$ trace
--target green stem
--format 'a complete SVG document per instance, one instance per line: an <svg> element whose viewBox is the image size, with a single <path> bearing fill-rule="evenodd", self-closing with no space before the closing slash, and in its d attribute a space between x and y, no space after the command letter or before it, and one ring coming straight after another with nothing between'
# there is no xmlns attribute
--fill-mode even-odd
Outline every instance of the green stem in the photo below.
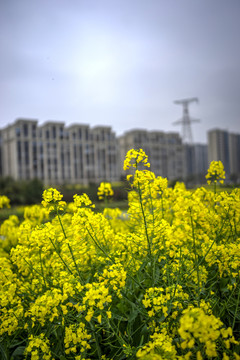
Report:
<svg viewBox="0 0 240 360"><path fill-rule="evenodd" d="M233 288L233 291L232 289L231 293L227 299L227 301L223 304L225 305L221 306L221 310L219 316L220 318L221 316L224 312L228 305L235 291L235 288ZM236 288L239 284L239 280L236 285ZM235 320L234 323L235 325ZM235 313L236 315L236 312Z"/></svg>
<svg viewBox="0 0 240 360"><path fill-rule="evenodd" d="M238 310L239 303L240 299L240 286L239 288L237 302L234 315L232 326L232 329L234 329L236 318Z"/></svg>
<svg viewBox="0 0 240 360"><path fill-rule="evenodd" d="M151 243L149 237L147 228L147 224L144 210L143 206L141 190L139 183L138 181L138 190L140 203L141 207L142 215L143 215L145 231L148 244L148 248L150 259L151 260L152 260L151 245Z"/></svg>
<svg viewBox="0 0 240 360"><path fill-rule="evenodd" d="M41 252L41 248L39 248L40 263L41 267L42 275L44 282L45 287L47 288L45 279L44 274L42 261Z"/></svg>
<svg viewBox="0 0 240 360"><path fill-rule="evenodd" d="M101 360L102 356L101 348L100 348L99 344L95 331L94 327L91 322L90 325L94 338L96 345L98 356L99 360Z"/></svg>
<svg viewBox="0 0 240 360"><path fill-rule="evenodd" d="M27 263L31 270L33 270L42 277L43 277L44 281L44 284L46 279L48 281L42 273L41 273L33 267L31 263L29 263L24 257L24 261Z"/></svg>
<svg viewBox="0 0 240 360"><path fill-rule="evenodd" d="M66 263L64 259L62 257L60 253L54 243L50 237L50 240L57 254L61 260L64 265L71 274L73 274L73 273L69 267Z"/></svg>
<svg viewBox="0 0 240 360"><path fill-rule="evenodd" d="M225 224L226 220L226 218L223 222L218 234L217 234L215 238L212 242L204 256L198 263L198 266L202 264L206 257L209 252L213 246L217 239L217 238L221 232L221 231L223 228ZM186 279L187 280L191 275L194 271L195 269L195 265L193 269L193 270L189 273Z"/></svg>
<svg viewBox="0 0 240 360"><path fill-rule="evenodd" d="M161 201L162 215L163 220L164 218L164 213L163 200L163 195L161 195Z"/></svg>
<svg viewBox="0 0 240 360"><path fill-rule="evenodd" d="M86 228L86 229L91 238L96 246L105 254L105 256L111 260L111 262L115 264L115 260L110 257L104 249L105 248L103 248L99 245L97 237L95 240L93 236L87 227ZM90 226L92 231L93 231L92 225L89 223Z"/></svg>
<svg viewBox="0 0 240 360"><path fill-rule="evenodd" d="M80 272L75 259L72 249L68 241L67 241L68 247L76 269L79 277L81 280L82 282L83 280L81 276ZM58 211L57 212L58 219L62 229L65 239L67 240L67 237L65 231L60 217Z"/></svg>
<svg viewBox="0 0 240 360"><path fill-rule="evenodd" d="M192 229L192 233L194 248L194 252L195 264L197 272L198 286L198 307L200 304L200 283L199 270L199 266L197 253L196 246L196 241L195 237L194 226L192 217L191 208L190 209L190 216Z"/></svg>
<svg viewBox="0 0 240 360"><path fill-rule="evenodd" d="M124 343L126 346L126 343L124 339L122 337L120 332L119 331L119 335L118 335L116 327L114 323L108 319L109 324L116 337L121 345L121 347Z"/></svg>

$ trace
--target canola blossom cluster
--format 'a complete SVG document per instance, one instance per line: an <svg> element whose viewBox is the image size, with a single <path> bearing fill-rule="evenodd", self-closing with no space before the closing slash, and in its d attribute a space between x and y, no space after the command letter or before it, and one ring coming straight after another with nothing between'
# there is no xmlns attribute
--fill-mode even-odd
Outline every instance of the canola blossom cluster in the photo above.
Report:
<svg viewBox="0 0 240 360"><path fill-rule="evenodd" d="M208 172L206 176L207 182L209 184L218 182L222 184L224 183L225 175L224 167L221 161L212 161L208 170Z"/></svg>
<svg viewBox="0 0 240 360"><path fill-rule="evenodd" d="M128 178L130 182L127 211L105 207L104 212L96 212L93 203L86 194L74 196L72 203L66 204L58 190L52 188L44 191L42 204L26 207L23 222L13 215L0 225L0 359L63 360L118 360L131 359L154 360L202 360L209 359L240 360L240 189L234 189L230 192L218 191L202 187L192 191L187 190L182 182L170 188L167 180L146 169L149 165L147 155L141 149L128 151L124 165L125 169L136 170ZM223 167L212 164L209 170L216 180L223 179ZM105 183L99 187L100 196L109 196L111 187ZM0 196L0 204L9 206L9 201Z"/></svg>
<svg viewBox="0 0 240 360"><path fill-rule="evenodd" d="M123 166L123 169L126 170L130 169L131 167L136 168L141 165L145 166L146 167L150 167L150 163L148 161L148 157L142 149L137 150L133 149L132 149L128 151L125 158Z"/></svg>
<svg viewBox="0 0 240 360"><path fill-rule="evenodd" d="M5 195L1 196L0 197L0 209L4 207L5 207L9 208L10 206L10 201L7 196L3 196Z"/></svg>
<svg viewBox="0 0 240 360"><path fill-rule="evenodd" d="M114 195L114 194L111 184L106 182L101 182L100 186L99 186L97 194L99 199L99 200L108 199L112 196Z"/></svg>

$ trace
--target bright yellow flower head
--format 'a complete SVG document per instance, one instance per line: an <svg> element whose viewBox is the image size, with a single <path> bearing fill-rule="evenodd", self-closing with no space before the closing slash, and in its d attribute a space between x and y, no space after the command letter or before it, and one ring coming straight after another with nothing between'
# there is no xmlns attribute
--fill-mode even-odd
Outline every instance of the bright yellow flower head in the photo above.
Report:
<svg viewBox="0 0 240 360"><path fill-rule="evenodd" d="M8 208L10 208L10 201L8 197L3 195L4 196L0 196L0 208L3 208L5 206Z"/></svg>
<svg viewBox="0 0 240 360"><path fill-rule="evenodd" d="M189 349L194 347L196 341L198 341L204 345L204 349L207 356L210 357L217 356L217 340L221 334L220 329L223 325L222 321L213 315L207 315L202 308L195 308L190 306L183 311L183 314L180 320L180 327L178 331L183 341L181 344L182 349L190 348Z"/></svg>
<svg viewBox="0 0 240 360"><path fill-rule="evenodd" d="M49 188L43 192L43 202L41 203L45 203L43 205L45 206L46 203L57 202L61 200L63 196L59 191L53 188Z"/></svg>
<svg viewBox="0 0 240 360"><path fill-rule="evenodd" d="M208 170L208 172L206 176L206 179L208 179L207 183L209 184L213 183L212 182L216 184L218 181L223 184L224 183L225 175L224 167L222 162L220 161L212 161Z"/></svg>
<svg viewBox="0 0 240 360"><path fill-rule="evenodd" d="M106 182L102 182L99 187L98 190L97 194L100 201L101 200L105 198L110 198L108 197L113 196L114 192L113 192L111 184Z"/></svg>
<svg viewBox="0 0 240 360"><path fill-rule="evenodd" d="M52 212L52 211L56 210L56 206L58 210L63 211L66 205L67 204L63 201L61 201L61 200L63 196L59 191L53 188L49 188L43 192L43 199L42 204L44 207L48 209L48 213Z"/></svg>
<svg viewBox="0 0 240 360"><path fill-rule="evenodd" d="M150 167L150 163L148 161L148 157L142 149L137 150L133 149L132 149L127 152L126 157L124 161L123 169L126 170L127 170L131 167L137 168L138 164L142 163L144 166L149 167Z"/></svg>
<svg viewBox="0 0 240 360"><path fill-rule="evenodd" d="M83 193L85 194L79 195L75 194L73 197L74 201L74 205L76 208L81 207L89 207L94 208L95 206L90 199L87 194Z"/></svg>

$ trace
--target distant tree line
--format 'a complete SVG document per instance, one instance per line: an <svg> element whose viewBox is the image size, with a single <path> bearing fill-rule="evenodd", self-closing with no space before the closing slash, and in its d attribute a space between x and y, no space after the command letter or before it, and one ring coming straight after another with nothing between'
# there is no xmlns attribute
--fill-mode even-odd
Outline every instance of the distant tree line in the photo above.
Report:
<svg viewBox="0 0 240 360"><path fill-rule="evenodd" d="M42 181L38 179L34 179L26 181L17 181L10 177L0 177L0 195L6 195L10 200L10 205L28 205L33 204L40 203L42 199L42 195L44 188Z"/></svg>
<svg viewBox="0 0 240 360"><path fill-rule="evenodd" d="M57 186L57 188L63 195L63 200L69 202L73 201L73 196L76 194L80 195L84 193L86 193L89 197L94 203L99 202L99 200L97 194L98 188L100 184L91 183L86 187L82 187L78 185L72 185L66 184L59 186ZM126 182L123 182L123 181L116 184L112 184L112 186L114 193L112 200L115 201L120 201L127 200L129 186L130 185Z"/></svg>
<svg viewBox="0 0 240 360"><path fill-rule="evenodd" d="M0 195L6 195L10 200L10 205L26 205L37 204L41 203L42 199L42 194L45 188L41 180L37 179L30 180L26 181L17 181L10 177L0 177ZM97 194L99 184L90 183L86 188L80 185L76 185L66 184L48 187L56 187L63 195L63 200L69 202L73 201L73 195L78 194L86 193L93 202L98 202L99 200ZM129 189L129 185L125 182L120 182L115 185L113 183L113 188L114 192L113 201L127 200L127 189Z"/></svg>

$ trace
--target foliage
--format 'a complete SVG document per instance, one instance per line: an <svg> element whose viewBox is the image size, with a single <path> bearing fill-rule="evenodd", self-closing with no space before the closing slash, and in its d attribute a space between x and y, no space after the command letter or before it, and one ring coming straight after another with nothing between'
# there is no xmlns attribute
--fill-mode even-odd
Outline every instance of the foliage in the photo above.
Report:
<svg viewBox="0 0 240 360"><path fill-rule="evenodd" d="M97 206L100 205L101 207L101 199L100 201L97 194L98 190L99 184L90 183L89 186L82 187L77 185L63 185L58 187L58 190L62 193L64 198L66 202L71 202L73 197L76 193L79 195L81 195L85 193L95 202ZM113 201L127 201L128 191L127 193L128 184L126 181L122 181L111 185L114 193L113 198L112 196Z"/></svg>
<svg viewBox="0 0 240 360"><path fill-rule="evenodd" d="M43 186L42 182L38 179L34 179L27 181L17 181L9 177L4 178L0 178L0 194L6 196L11 200L11 204L18 205L22 205L40 203L42 195L43 190Z"/></svg>
<svg viewBox="0 0 240 360"><path fill-rule="evenodd" d="M209 190L202 188L189 192L182 183L177 183L174 188L169 188L167 179L157 177L143 166L147 164L147 156L141 151L134 150L127 154L125 167L136 170L134 175L128 177L131 190L128 195L128 212L106 207L102 213L94 212L94 205L86 194L75 195L72 203L64 203L61 192L52 188L44 191L42 205L26 207L23 221L19 222L17 218L10 218L3 223L0 230L2 235L0 271L0 349L1 359L44 359L67 360L100 359L111 360L136 359L163 360L240 359L240 311L240 189L235 189L230 192L221 192Z"/></svg>

